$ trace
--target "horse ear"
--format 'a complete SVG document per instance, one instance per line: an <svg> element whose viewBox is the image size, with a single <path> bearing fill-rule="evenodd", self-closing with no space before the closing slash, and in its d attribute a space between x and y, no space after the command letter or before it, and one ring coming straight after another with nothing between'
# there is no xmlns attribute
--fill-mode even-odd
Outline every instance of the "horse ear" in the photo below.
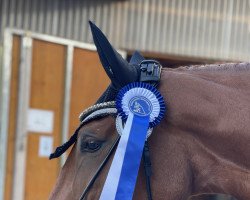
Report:
<svg viewBox="0 0 250 200"><path fill-rule="evenodd" d="M95 24L90 21L89 22L93 37L94 43L95 43L100 60L107 74L111 80L112 84L114 85L116 89L119 89L129 83L134 82L138 80L138 73L136 68L132 67L130 67L128 62L124 59L122 57L112 46L109 42L108 40L102 32Z"/></svg>
<svg viewBox="0 0 250 200"><path fill-rule="evenodd" d="M129 63L133 65L138 65L144 60L146 59L137 51L135 51L132 56Z"/></svg>

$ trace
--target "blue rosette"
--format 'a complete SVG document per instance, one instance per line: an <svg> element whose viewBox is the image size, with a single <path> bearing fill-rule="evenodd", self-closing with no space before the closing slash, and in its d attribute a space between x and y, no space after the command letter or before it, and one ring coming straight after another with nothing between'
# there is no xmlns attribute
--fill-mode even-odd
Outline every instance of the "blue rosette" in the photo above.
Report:
<svg viewBox="0 0 250 200"><path fill-rule="evenodd" d="M164 116L166 109L163 98L157 89L149 84L141 82L136 82L127 85L120 90L117 96L116 102L116 106L118 114L117 118L123 120L125 125L124 127L120 128L120 133L121 137L115 154L106 180L99 200L125 200L123 199L132 200L134 190L139 168L144 144L146 139L152 131L152 128L158 124Z"/></svg>
<svg viewBox="0 0 250 200"><path fill-rule="evenodd" d="M134 107L136 106L132 104L138 102L141 102L140 106L145 109L141 113L150 114L150 118L149 127L152 128L159 124L162 119L163 118L166 111L166 108L163 97L157 89L151 85L143 82L135 82L127 85L120 90L117 96L116 101L116 106L118 114L119 115L120 115L123 120L127 119L130 112L132 112L136 115L143 115L139 112L133 112L134 110L130 108ZM141 104L144 103L144 106L142 105Z"/></svg>

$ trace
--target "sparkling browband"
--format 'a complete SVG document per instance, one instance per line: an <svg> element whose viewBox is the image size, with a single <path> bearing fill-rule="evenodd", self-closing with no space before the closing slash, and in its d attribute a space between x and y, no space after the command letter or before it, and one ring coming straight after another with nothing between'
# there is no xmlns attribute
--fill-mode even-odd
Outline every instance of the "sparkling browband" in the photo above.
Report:
<svg viewBox="0 0 250 200"><path fill-rule="evenodd" d="M81 123L69 140L60 146L56 148L56 150L51 154L49 158L51 159L59 157L72 145L76 142L78 133L82 126L88 122L93 119L111 114L116 114L117 112L116 108L115 107L115 101L109 101L111 102L99 103L101 104L96 104L88 108L81 113L79 117L81 122Z"/></svg>
<svg viewBox="0 0 250 200"><path fill-rule="evenodd" d="M111 102L107 102L96 104L88 108L81 113L79 117L79 120L82 122L86 121L86 118L89 118L91 114L95 112L96 111L106 108L109 109L107 108L113 109L111 108L116 108L116 104L115 101L109 101ZM105 113L109 114L108 111L110 110L106 110L107 112ZM115 112L110 112L113 113ZM94 118L94 115L93 116Z"/></svg>
<svg viewBox="0 0 250 200"><path fill-rule="evenodd" d="M50 159L56 158L63 154L72 144L74 144L77 139L78 132L82 126L92 120L97 118L98 117L106 116L112 114L117 114L116 104L115 101L109 101L111 102L106 102L98 104L96 104L88 108L81 113L79 117L81 123L80 125L70 139L62 145L56 148L55 152L50 155ZM120 116L119 115L116 119L116 128L119 135L122 135L123 127L124 126L122 120ZM147 135L147 137L151 135L153 129L151 128L149 128Z"/></svg>
<svg viewBox="0 0 250 200"><path fill-rule="evenodd" d="M115 101L109 101L111 102L99 103L101 104L96 104L90 107L85 110L80 114L79 119L82 124L84 124L90 121L91 120L101 116L105 116L111 114L116 114L117 112L116 105ZM116 128L119 135L122 135L122 133L124 126L121 116L117 116L116 119ZM150 128L148 129L147 138L152 134L153 128Z"/></svg>

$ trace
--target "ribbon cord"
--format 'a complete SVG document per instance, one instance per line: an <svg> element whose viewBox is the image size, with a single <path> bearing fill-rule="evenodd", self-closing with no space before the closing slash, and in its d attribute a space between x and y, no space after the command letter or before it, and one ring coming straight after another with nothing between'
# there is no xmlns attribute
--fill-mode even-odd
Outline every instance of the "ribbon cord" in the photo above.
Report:
<svg viewBox="0 0 250 200"><path fill-rule="evenodd" d="M147 131L149 124L149 116L140 116L129 114L126 124L119 143L112 163L105 183L103 189L100 200L131 200L133 196L135 186L138 172L143 150L144 144L146 139Z"/></svg>

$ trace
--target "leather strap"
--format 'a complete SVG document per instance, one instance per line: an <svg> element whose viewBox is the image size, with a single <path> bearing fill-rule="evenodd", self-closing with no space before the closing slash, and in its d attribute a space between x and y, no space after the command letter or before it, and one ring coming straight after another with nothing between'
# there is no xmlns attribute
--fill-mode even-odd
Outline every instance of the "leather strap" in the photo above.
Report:
<svg viewBox="0 0 250 200"><path fill-rule="evenodd" d="M150 178L152 174L151 162L150 157L148 142L149 141L146 141L144 147L143 154L144 168L146 179L146 185L148 200L152 200L152 196L151 185Z"/></svg>
<svg viewBox="0 0 250 200"><path fill-rule="evenodd" d="M140 65L140 71L141 69L140 78L140 82L145 82L150 84L154 86L155 87L157 87L160 81L161 71L162 67L159 62L158 62L154 60L143 60ZM144 168L146 179L146 187L148 200L152 200L153 199L152 196L151 184L150 180L152 173L151 163L150 156L148 141L146 141L144 146L143 155Z"/></svg>

